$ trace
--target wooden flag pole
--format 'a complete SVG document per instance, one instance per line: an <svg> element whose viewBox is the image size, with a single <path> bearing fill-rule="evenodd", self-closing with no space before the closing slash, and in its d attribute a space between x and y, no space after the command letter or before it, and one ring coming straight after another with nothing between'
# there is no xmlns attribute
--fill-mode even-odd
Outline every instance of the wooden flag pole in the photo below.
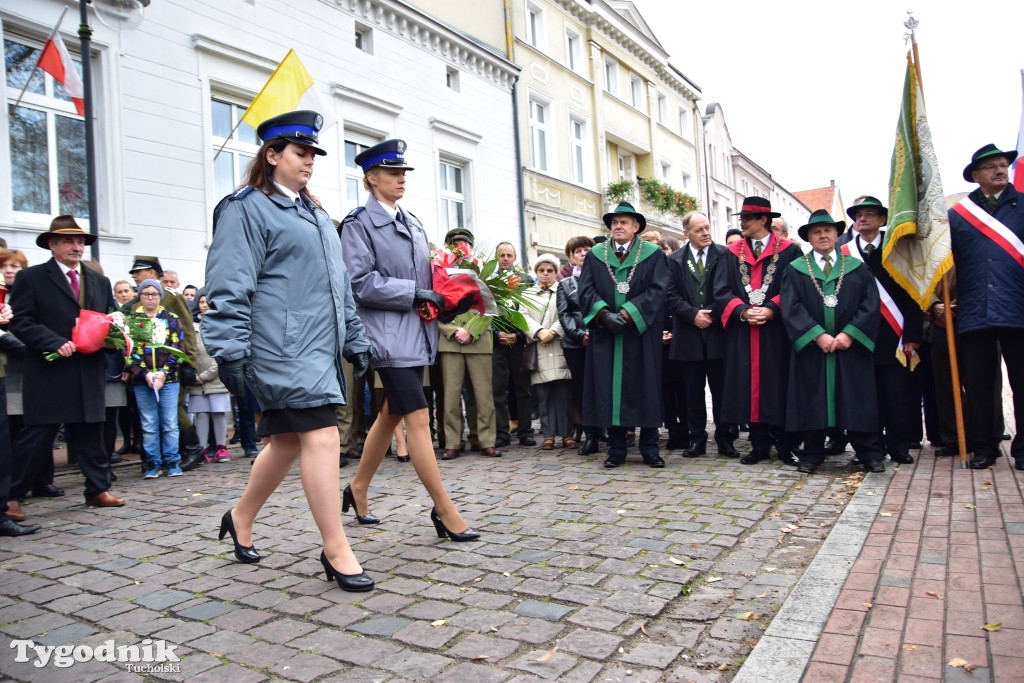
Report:
<svg viewBox="0 0 1024 683"><path fill-rule="evenodd" d="M948 272L943 274L942 281L942 293L944 309L945 331L946 331L952 384L959 454L962 468L967 468L967 455L963 414L962 397L955 340L953 316L950 293L949 277Z"/></svg>

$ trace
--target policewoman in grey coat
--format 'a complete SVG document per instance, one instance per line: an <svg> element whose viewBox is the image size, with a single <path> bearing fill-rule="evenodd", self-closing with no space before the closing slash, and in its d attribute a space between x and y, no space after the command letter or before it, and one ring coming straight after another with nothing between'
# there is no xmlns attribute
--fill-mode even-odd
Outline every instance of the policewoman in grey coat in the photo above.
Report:
<svg viewBox="0 0 1024 683"><path fill-rule="evenodd" d="M434 503L430 516L438 536L456 541L471 541L480 537L461 517L444 488L433 452L427 403L422 389L424 367L432 364L438 347L437 321L426 322L416 310L427 301L442 309L444 299L432 290L429 245L424 228L418 219L396 203L405 195L406 172L413 169L405 161L406 142L396 139L382 142L361 152L354 160L364 171L364 186L372 195L363 206L347 215L340 228L345 260L351 275L354 298L373 348L371 360L383 387L385 398L367 438L356 476L343 493L343 512L353 507L359 524L375 524L381 520L368 513L367 491L373 476L382 462L396 427L405 418L409 451L414 468Z"/></svg>
<svg viewBox="0 0 1024 683"><path fill-rule="evenodd" d="M328 580L335 578L344 591L367 591L375 586L354 556L341 524L339 498L339 438L333 406L346 403L341 357L348 358L358 375L367 371L370 347L356 313L340 243L332 221L306 189L316 156L326 154L317 146L322 117L313 111L295 111L266 120L256 130L263 143L248 170L248 181L215 210L215 232L206 271L208 309L203 322L204 344L218 364L221 379L234 396L243 397L247 383L264 409L257 433L268 440L253 465L250 480L237 506L222 517L220 539L230 532L237 560L251 564L261 559L252 544L252 528L256 515L301 454L301 478L310 509L325 543L320 558Z"/></svg>

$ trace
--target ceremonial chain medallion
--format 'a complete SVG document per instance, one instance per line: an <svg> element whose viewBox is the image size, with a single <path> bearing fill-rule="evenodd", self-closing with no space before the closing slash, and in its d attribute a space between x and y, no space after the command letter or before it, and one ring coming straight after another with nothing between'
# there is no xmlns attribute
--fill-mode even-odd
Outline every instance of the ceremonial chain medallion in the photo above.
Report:
<svg viewBox="0 0 1024 683"><path fill-rule="evenodd" d="M774 245L774 249L771 261L765 271L765 277L759 289L755 290L751 288L749 267L745 261L744 252L745 240L741 240L739 255L740 271L743 285L748 295L749 303L755 306L760 306L765 302L767 290L773 280L774 275L779 254L779 244L780 240L776 239Z"/></svg>
<svg viewBox="0 0 1024 683"><path fill-rule="evenodd" d="M637 249L635 258L625 282L618 282L609 262L609 254L610 248L606 247L605 252L605 265L613 283L615 283L617 291L622 294L627 294L630 289L629 283L635 273L640 257L642 249L642 245L636 245ZM610 246L610 242L605 244Z"/></svg>
<svg viewBox="0 0 1024 683"><path fill-rule="evenodd" d="M826 307L835 308L838 303L838 294L840 290L845 272L845 255L839 252L840 270L840 274L833 294L825 295L813 273L810 260L807 254L803 255L813 284L819 296L821 296Z"/></svg>

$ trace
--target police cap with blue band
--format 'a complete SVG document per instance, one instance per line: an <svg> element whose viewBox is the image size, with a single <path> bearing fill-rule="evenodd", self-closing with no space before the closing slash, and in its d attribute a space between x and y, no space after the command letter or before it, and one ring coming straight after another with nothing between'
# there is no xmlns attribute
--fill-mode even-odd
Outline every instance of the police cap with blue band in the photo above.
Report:
<svg viewBox="0 0 1024 683"><path fill-rule="evenodd" d="M365 150L355 157L355 163L361 167L365 173L377 166L400 169L414 170L414 168L408 165L404 158L404 153L407 147L406 141L399 139L391 139L377 144Z"/></svg>
<svg viewBox="0 0 1024 683"><path fill-rule="evenodd" d="M257 127L257 134L264 143L280 138L296 144L311 147L317 155L326 155L326 151L318 147L318 134L323 125L323 118L319 113L309 110L298 110L276 116L266 120Z"/></svg>

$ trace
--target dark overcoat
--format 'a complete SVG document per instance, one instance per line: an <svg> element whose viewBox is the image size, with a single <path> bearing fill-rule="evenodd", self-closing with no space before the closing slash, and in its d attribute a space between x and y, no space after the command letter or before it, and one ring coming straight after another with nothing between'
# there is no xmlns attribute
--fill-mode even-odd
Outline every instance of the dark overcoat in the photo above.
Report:
<svg viewBox="0 0 1024 683"><path fill-rule="evenodd" d="M783 321L792 345L790 362L785 426L788 431L810 431L836 427L861 432L875 432L878 428L878 422L873 355L880 318L878 290L870 270L860 261L848 255L841 256L846 271L838 264L825 276L811 255L792 261L782 274L781 304ZM855 340L849 349L825 354L813 340L823 333L835 336L844 331ZM834 308L826 307L811 278L815 278L824 295L834 294L839 302ZM836 290L842 274L842 285Z"/></svg>
<svg viewBox="0 0 1024 683"><path fill-rule="evenodd" d="M722 358L724 354L724 331L712 305L712 286L713 270L716 264L728 256L728 250L722 245L712 244L706 250L704 275L700 276L689 247L685 245L668 256L667 261L669 273L666 314L672 316L672 340L668 357L674 360L691 362ZM693 325L696 316L701 309L712 309L712 325L703 330ZM702 297L705 304L699 303Z"/></svg>
<svg viewBox="0 0 1024 683"><path fill-rule="evenodd" d="M789 342L781 316L779 301L781 274L791 261L803 255L798 246L771 233L759 258L755 259L748 240L744 239L734 242L713 270L713 288L714 310L725 331L725 380L721 418L723 422L743 424L752 422L783 426L785 421L786 386L788 374ZM765 291L766 297L763 307L773 310L773 318L764 325L751 326L740 317L750 306L740 271L740 252L749 270L750 286L758 290L767 277L777 247L778 253L774 274Z"/></svg>
<svg viewBox="0 0 1024 683"><path fill-rule="evenodd" d="M661 395L663 311L667 278L666 258L663 252L654 244L635 239L622 264L615 255L610 255L606 266L606 243L598 244L586 257L578 284L580 308L590 332L586 355L583 407L583 424L599 427L658 427L662 420ZM614 334L598 325L597 316L605 308L614 313L624 308L634 321L618 334ZM629 292L617 292L617 283L625 282L629 279ZM628 278L635 262L635 270ZM608 272L609 265L614 277Z"/></svg>
<svg viewBox="0 0 1024 683"><path fill-rule="evenodd" d="M71 339L72 330L82 308L107 314L116 308L109 279L87 268L81 267L81 288L85 306L80 306L70 287L69 281L53 258L45 263L30 267L20 272L10 303L14 313L9 329L26 345L24 360L24 418L26 424L105 422L105 355L102 351L90 354L77 353L51 361L44 360L45 354L55 351Z"/></svg>

